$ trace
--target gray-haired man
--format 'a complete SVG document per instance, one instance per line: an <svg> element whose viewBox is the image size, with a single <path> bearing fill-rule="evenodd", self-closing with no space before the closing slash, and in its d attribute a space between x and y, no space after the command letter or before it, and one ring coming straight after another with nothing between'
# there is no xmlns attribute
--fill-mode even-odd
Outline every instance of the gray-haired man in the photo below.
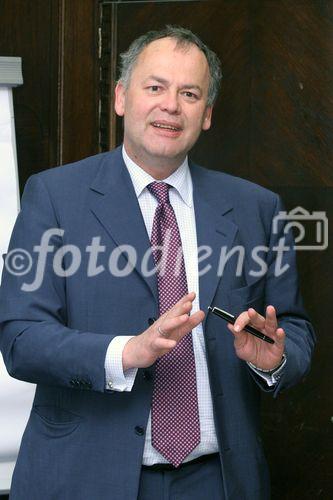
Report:
<svg viewBox="0 0 333 500"><path fill-rule="evenodd" d="M314 339L299 297L291 235L285 235L288 250L284 256L288 271L279 275L274 272L276 261L274 250L284 232L271 234L272 219L281 209L277 195L243 180L203 169L188 161L187 155L202 131L209 129L221 75L218 58L193 33L182 28L169 27L141 36L122 57L122 72L115 91L115 111L124 118L124 144L120 149L61 168L39 174L28 183L11 245L31 251L47 229L57 227L65 232L51 241L56 249L67 243L85 251L87 243L98 236L99 253L97 273L87 273L87 254L75 275L56 275L51 265L47 265L42 286L31 294L21 291L22 278L5 274L0 300L1 346L7 367L12 376L38 383L34 405L23 441L14 477L12 499L129 500L167 499L198 500L203 498L265 500L269 497L269 477L259 438L259 407L260 389L275 393L297 382L308 369ZM220 319L203 314L212 302L240 315L230 333ZM243 247L247 262L240 274L234 258L227 259L221 274L220 251ZM258 277L249 266L252 250L257 246L268 248L263 259L267 272ZM243 329L250 322L273 340L273 344L263 342ZM111 273L116 250L120 269ZM197 254L205 248L205 261Z"/></svg>

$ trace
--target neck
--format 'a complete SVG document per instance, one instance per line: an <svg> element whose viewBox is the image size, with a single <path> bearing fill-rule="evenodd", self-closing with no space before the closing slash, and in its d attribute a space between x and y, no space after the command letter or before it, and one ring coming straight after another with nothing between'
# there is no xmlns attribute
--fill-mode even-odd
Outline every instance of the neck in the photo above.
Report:
<svg viewBox="0 0 333 500"><path fill-rule="evenodd" d="M158 180L163 180L167 178L179 168L185 160L185 156L180 157L170 158L159 157L153 159L145 155L137 154L130 149L125 143L125 150L130 159L134 162L141 168L155 179Z"/></svg>

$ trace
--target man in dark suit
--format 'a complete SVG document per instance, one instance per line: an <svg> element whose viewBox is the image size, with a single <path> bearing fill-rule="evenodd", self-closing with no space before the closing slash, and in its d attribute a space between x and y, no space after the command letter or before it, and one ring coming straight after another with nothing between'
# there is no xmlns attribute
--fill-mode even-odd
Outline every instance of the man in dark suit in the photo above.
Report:
<svg viewBox="0 0 333 500"><path fill-rule="evenodd" d="M278 196L249 182L199 167L188 160L187 155L202 130L208 130L220 78L219 60L194 34L181 28L169 27L160 32L151 32L137 39L122 57L122 73L115 92L115 111L124 118L124 145L116 150L35 175L28 181L8 252L0 297L0 345L9 374L37 384L36 394L14 473L11 496L12 500L104 500L189 499L268 500L269 480L259 432L259 403L261 389L276 394L297 382L308 371L315 338L299 297L292 237L281 224L272 224L282 208ZM204 314L210 304L222 307L238 315L235 325L226 325L216 316ZM249 322L275 342L264 342L243 330ZM24 258L29 265L23 274Z"/></svg>

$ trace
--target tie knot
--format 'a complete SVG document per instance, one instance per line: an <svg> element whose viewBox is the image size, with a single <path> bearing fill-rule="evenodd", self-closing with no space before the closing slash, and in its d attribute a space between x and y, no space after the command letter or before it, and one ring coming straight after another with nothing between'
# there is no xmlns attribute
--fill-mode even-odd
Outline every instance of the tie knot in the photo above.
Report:
<svg viewBox="0 0 333 500"><path fill-rule="evenodd" d="M170 185L164 182L151 182L147 187L150 192L155 196L159 204L165 203L169 203L169 191Z"/></svg>

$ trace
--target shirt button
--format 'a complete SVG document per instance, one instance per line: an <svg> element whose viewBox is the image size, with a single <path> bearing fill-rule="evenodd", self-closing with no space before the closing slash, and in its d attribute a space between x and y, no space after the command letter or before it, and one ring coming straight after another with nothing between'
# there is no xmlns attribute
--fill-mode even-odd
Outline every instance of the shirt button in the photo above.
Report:
<svg viewBox="0 0 333 500"><path fill-rule="evenodd" d="M135 433L138 435L142 436L144 433L144 428L140 426L136 426L135 429Z"/></svg>
<svg viewBox="0 0 333 500"><path fill-rule="evenodd" d="M148 381L152 379L152 375L150 371L148 370L144 370L143 374L143 378Z"/></svg>
<svg viewBox="0 0 333 500"><path fill-rule="evenodd" d="M148 325L151 326L156 320L157 319L153 317L149 317L151 318L148 318Z"/></svg>
<svg viewBox="0 0 333 500"><path fill-rule="evenodd" d="M108 381L108 384L107 384L110 389L114 388L113 387L113 385L112 381Z"/></svg>

